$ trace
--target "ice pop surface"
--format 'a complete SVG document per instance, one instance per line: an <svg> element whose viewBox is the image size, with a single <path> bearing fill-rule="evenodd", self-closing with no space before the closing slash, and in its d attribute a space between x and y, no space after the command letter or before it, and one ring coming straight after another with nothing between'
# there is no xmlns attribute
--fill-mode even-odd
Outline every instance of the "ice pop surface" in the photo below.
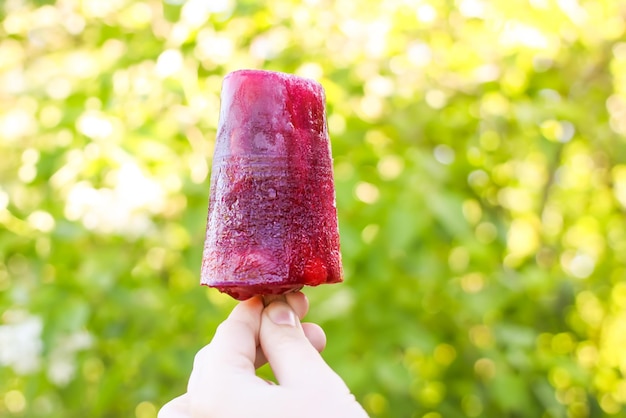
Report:
<svg viewBox="0 0 626 418"><path fill-rule="evenodd" d="M212 168L206 236L203 254L201 283L217 289L240 301L256 295L281 294L297 290L305 286L342 282L342 272L330 143L327 128L323 87L315 81L288 74L258 70L239 70L227 75L223 81L220 116Z"/></svg>

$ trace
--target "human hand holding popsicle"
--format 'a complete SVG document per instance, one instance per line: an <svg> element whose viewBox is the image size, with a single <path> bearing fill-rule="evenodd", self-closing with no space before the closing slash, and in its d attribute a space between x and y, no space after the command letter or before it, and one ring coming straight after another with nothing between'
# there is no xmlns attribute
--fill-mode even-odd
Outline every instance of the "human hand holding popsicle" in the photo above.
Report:
<svg viewBox="0 0 626 418"><path fill-rule="evenodd" d="M284 301L276 300L264 308L262 299L258 296L237 305L228 318L219 326L211 343L202 349L196 356L186 393L164 405L157 418L219 418L248 417L270 418L295 417L359 418L368 417L342 380L324 361L319 353L325 344L325 335L318 325L299 322L308 309L308 302L301 292L286 295ZM255 369L268 360L277 380L276 386L255 375Z"/></svg>

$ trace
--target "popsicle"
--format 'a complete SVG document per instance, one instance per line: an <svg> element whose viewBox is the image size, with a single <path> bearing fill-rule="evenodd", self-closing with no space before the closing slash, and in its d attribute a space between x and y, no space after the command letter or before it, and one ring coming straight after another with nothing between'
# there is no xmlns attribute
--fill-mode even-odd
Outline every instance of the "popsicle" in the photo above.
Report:
<svg viewBox="0 0 626 418"><path fill-rule="evenodd" d="M260 70L239 70L229 74L223 79L219 123L211 173L208 217L202 264L201 284L215 288L239 300L244 300L256 295L278 295L301 289L305 285L313 286L343 281L330 142L326 122L324 89L318 82L289 74Z"/></svg>

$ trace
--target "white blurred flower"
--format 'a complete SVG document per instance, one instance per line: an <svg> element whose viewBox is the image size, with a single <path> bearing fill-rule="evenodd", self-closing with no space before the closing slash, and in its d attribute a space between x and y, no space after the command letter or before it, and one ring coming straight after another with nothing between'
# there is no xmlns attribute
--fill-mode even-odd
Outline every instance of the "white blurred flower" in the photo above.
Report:
<svg viewBox="0 0 626 418"><path fill-rule="evenodd" d="M41 335L43 327L43 322L41 317L21 312L6 312L2 317L8 317L10 322L0 326L0 365L12 367L16 373L22 375L34 372L39 368L43 346Z"/></svg>
<svg viewBox="0 0 626 418"><path fill-rule="evenodd" d="M576 278L583 279L588 278L595 271L596 261L591 255L580 252L576 252L573 256L569 254L564 255L562 262L566 271Z"/></svg>
<svg viewBox="0 0 626 418"><path fill-rule="evenodd" d="M159 212L163 207L165 200L164 191L158 182L146 176L137 165L131 162L126 162L120 167L115 176L115 184L113 188L103 188L97 189L87 182L80 182L73 185L67 197L65 212L66 217L71 220L81 220L86 228L103 233L119 233L131 236L137 236L146 232L152 225L149 214Z"/></svg>
<svg viewBox="0 0 626 418"><path fill-rule="evenodd" d="M92 335L85 331L81 331L70 335L60 340L52 349L50 355L47 373L49 380L53 383L59 386L64 386L72 380L75 374L77 366L75 357L77 352L91 347L93 340Z"/></svg>
<svg viewBox="0 0 626 418"><path fill-rule="evenodd" d="M34 116L27 110L18 107L16 108L6 110L3 115L0 115L0 143L3 138L6 142L13 141L32 134L35 132L36 122Z"/></svg>
<svg viewBox="0 0 626 418"><path fill-rule="evenodd" d="M77 130L90 138L95 139L105 139L114 133L114 127L109 118L100 112L94 111L87 111L79 117L77 124Z"/></svg>
<svg viewBox="0 0 626 418"><path fill-rule="evenodd" d="M60 356L56 357L51 357L50 360L47 374L50 381L58 386L65 386L70 382L74 375L76 368L75 362L68 356Z"/></svg>
<svg viewBox="0 0 626 418"><path fill-rule="evenodd" d="M180 71L183 67L184 63L184 59L182 54L179 50L173 49L167 49L160 54L158 58L155 70L158 76L162 78L165 78L174 74Z"/></svg>

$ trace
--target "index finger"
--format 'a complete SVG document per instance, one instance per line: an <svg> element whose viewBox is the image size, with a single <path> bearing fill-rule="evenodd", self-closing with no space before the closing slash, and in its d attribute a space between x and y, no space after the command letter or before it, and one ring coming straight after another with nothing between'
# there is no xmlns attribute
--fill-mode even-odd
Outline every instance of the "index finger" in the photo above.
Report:
<svg viewBox="0 0 626 418"><path fill-rule="evenodd" d="M226 320L219 325L211 342L196 354L189 384L190 390L198 384L204 386L209 382L205 381L208 376L225 376L242 373L254 376L255 370L254 365L259 337L260 321L263 304L259 296L240 303L236 306Z"/></svg>

